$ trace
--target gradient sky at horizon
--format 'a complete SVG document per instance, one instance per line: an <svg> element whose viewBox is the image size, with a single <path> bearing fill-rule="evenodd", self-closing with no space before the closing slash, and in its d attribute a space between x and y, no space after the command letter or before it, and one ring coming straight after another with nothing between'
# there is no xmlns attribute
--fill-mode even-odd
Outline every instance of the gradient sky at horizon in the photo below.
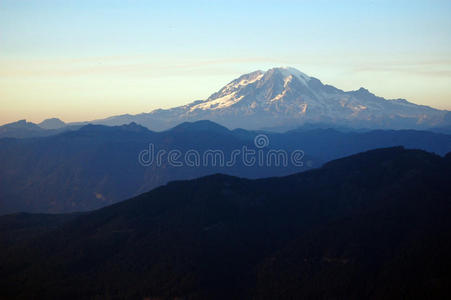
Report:
<svg viewBox="0 0 451 300"><path fill-rule="evenodd" d="M263 70L276 66L292 66L327 83L345 90L354 90L363 86L377 95L387 98L405 98L415 103L451 110L451 1L242 1L113 1L86 0L72 1L33 1L1 0L0 5L0 124L22 119L37 122L49 117L58 117L66 121L84 121L118 114L148 112L156 108L167 108L206 98L239 75L259 69Z"/></svg>

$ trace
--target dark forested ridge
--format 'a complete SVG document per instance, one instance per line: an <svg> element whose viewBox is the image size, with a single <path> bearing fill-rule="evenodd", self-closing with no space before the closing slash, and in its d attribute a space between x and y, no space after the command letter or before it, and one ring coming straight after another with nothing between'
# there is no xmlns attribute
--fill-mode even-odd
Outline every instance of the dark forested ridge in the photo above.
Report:
<svg viewBox="0 0 451 300"><path fill-rule="evenodd" d="M437 298L449 294L451 283L451 153L444 157L421 151L398 147L370 151L330 162L321 168L285 177L252 180L222 175L215 175L188 181L176 181L126 201L83 215L41 215L19 214L0 217L0 240L6 241L0 251L0 298L87 299L93 298L230 299L387 299Z"/></svg>
<svg viewBox="0 0 451 300"><path fill-rule="evenodd" d="M303 166L270 166L266 165L250 167L239 161L234 165L224 167L209 165L173 167L164 160L161 166L153 165L146 167L139 164L138 154L152 143L156 150L172 150L177 149L183 152L192 149L202 153L210 149L220 149L228 159L234 149L240 149L244 146L255 150L254 139L261 132L249 131L241 129L231 130L209 121L199 121L192 123L185 123L163 132L154 132L136 124L112 127L96 125L89 125L53 136L27 139L0 139L0 214L19 212L57 213L93 210L132 197L173 180L189 179L219 173L248 178L260 178L272 176L284 176L317 167L330 160L372 149L385 147L400 146L413 149L421 149L441 155L451 151L451 136L432 132L409 130L382 130L362 132L345 132L324 128L307 128L281 133L265 133L270 144L263 150L282 149L289 152L298 149L304 151Z"/></svg>

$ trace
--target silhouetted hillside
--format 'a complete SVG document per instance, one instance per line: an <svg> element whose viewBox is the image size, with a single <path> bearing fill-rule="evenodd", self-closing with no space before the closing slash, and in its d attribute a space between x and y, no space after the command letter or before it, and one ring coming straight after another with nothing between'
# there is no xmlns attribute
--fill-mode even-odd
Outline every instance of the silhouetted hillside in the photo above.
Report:
<svg viewBox="0 0 451 300"><path fill-rule="evenodd" d="M439 298L449 292L451 284L451 185L451 160L433 154L397 147L366 152L331 162L321 168L285 177L251 180L222 175L215 175L188 181L175 181L129 200L81 216L13 215L0 217L0 236L15 235L0 251L0 297L28 299L33 297L51 299L121 298L202 299L362 299ZM32 227L41 222L51 224L36 233ZM5 230L9 223L14 230Z"/></svg>

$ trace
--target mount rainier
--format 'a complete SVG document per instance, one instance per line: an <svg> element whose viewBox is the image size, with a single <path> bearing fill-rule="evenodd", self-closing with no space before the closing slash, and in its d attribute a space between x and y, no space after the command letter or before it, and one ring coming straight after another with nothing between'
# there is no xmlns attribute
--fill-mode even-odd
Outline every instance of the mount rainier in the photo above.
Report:
<svg viewBox="0 0 451 300"><path fill-rule="evenodd" d="M411 103L403 99L388 100L374 95L364 88L354 91L344 91L326 84L295 69L288 68L273 68L266 71L257 71L243 75L228 84L205 100L196 101L186 105L168 109L159 109L146 113L134 115L119 115L92 122L97 124L114 125L120 125L135 122L154 130L164 130L172 127L182 122L206 119L219 123L230 128L260 129L265 128L279 128L288 129L297 127L307 123L317 123L356 128L407 129L425 129L433 127L449 126L451 122L451 112Z"/></svg>

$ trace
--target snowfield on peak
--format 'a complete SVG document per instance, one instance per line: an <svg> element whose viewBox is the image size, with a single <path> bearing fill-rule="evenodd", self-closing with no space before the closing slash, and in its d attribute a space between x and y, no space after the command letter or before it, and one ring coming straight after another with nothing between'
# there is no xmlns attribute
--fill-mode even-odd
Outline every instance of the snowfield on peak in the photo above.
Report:
<svg viewBox="0 0 451 300"><path fill-rule="evenodd" d="M235 97L236 92L233 92L233 93L225 95L225 96L201 103L190 107L190 112L199 109L204 110L211 109L213 110L220 109L231 106L232 105L239 101L243 98L243 96L239 97Z"/></svg>

